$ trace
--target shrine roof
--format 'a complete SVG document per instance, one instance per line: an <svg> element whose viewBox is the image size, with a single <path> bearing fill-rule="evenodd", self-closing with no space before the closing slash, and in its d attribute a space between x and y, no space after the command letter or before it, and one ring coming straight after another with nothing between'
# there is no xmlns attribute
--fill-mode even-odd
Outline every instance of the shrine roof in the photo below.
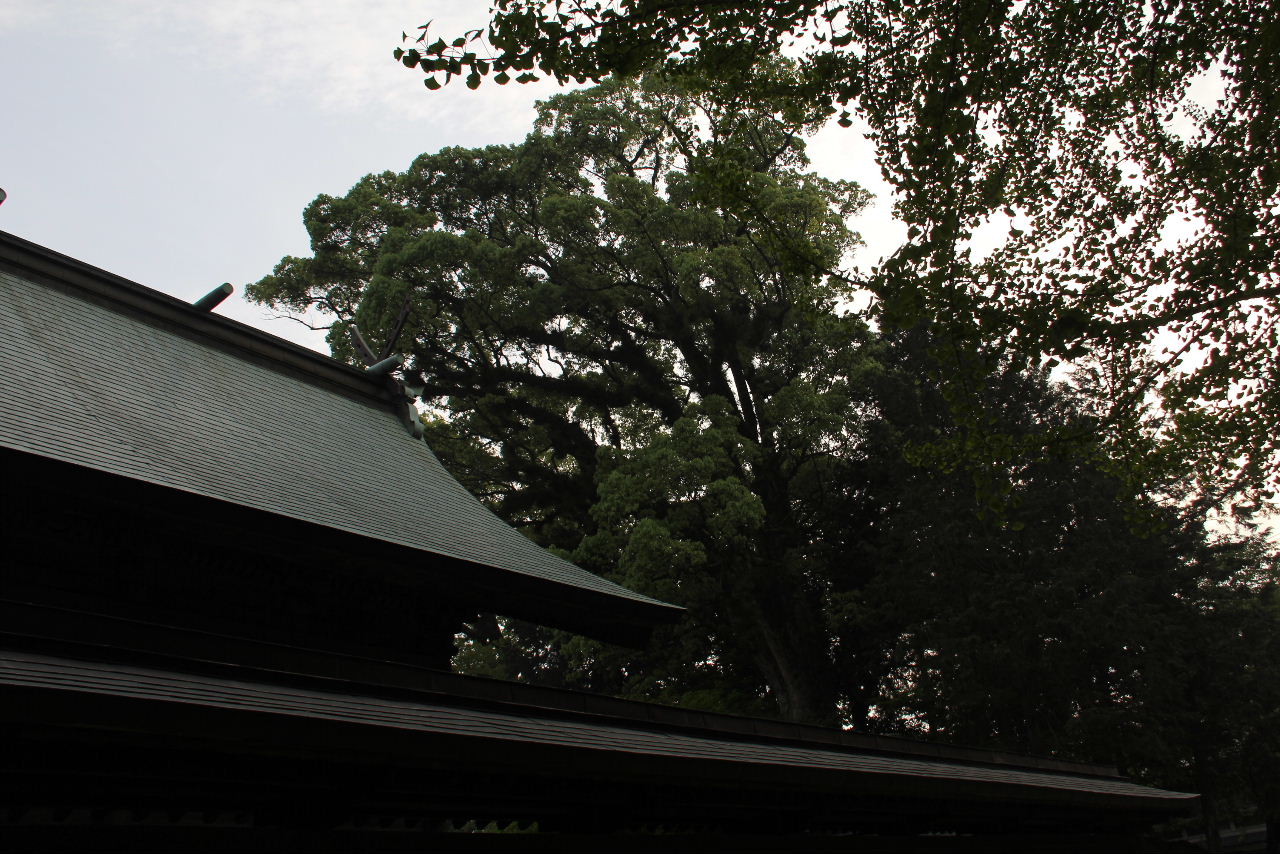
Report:
<svg viewBox="0 0 1280 854"><path fill-rule="evenodd" d="M451 476L424 441L415 438L402 421L405 405L381 378L0 231L0 446L448 558L460 573L473 566L499 570L535 587L542 602L564 593L599 609L622 608L634 623L671 621L682 610L625 588L546 551L497 517Z"/></svg>
<svg viewBox="0 0 1280 854"><path fill-rule="evenodd" d="M399 759L408 759L416 749L416 739L424 737L429 755L438 760L444 738L465 739L467 762L481 763L488 752L497 757L498 768L531 767L543 763L590 778L644 773L652 779L714 781L785 791L796 785L810 790L889 795L904 803L911 798L944 798L956 803L978 799L1042 805L1067 804L1102 810L1144 810L1159 814L1185 811L1197 796L1139 784L1105 768L1029 757L987 757L980 751L917 744L901 739L852 738L840 732L713 714L685 713L691 720L679 720L682 710L577 695L576 707L548 701L547 693L524 685L497 682L487 691L486 680L442 674L417 689L393 691L341 680L294 677L207 664L184 671L170 669L157 660L149 663L86 659L0 649L0 691L42 690L63 697L80 709L113 697L137 704L131 722L174 713L178 707L198 708L206 718L205 734L213 737L220 708L264 720L272 716L340 725L346 733L326 740L356 750L360 731L393 730ZM238 721L236 732L241 735L252 726ZM846 807L857 811L856 797Z"/></svg>

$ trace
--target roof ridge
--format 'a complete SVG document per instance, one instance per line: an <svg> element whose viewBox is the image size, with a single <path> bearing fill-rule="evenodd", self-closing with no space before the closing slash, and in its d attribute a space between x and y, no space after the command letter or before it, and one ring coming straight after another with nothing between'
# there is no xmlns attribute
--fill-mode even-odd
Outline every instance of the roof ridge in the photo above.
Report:
<svg viewBox="0 0 1280 854"><path fill-rule="evenodd" d="M235 355L367 402L376 402L395 412L397 402L381 375L370 375L356 367L234 319L198 307L179 298L0 230L0 269L7 268L63 290L73 288L107 308L162 326L165 330L220 347Z"/></svg>

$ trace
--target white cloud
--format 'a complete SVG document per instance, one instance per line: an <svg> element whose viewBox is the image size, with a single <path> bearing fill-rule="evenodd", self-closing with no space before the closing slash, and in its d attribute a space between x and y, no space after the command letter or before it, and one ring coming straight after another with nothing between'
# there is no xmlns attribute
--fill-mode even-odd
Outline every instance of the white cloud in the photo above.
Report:
<svg viewBox="0 0 1280 854"><path fill-rule="evenodd" d="M400 121L424 121L518 139L529 129L533 101L557 90L550 82L502 87L488 83L475 93L458 83L432 94L421 85L422 74L397 64L391 54L405 31L413 38L424 19L434 15L432 32L451 37L486 23L487 5L463 0L430 4L415 0L330 0L320 3L297 0L213 0L187 3L164 0L118 0L108 3L79 0L48 0L41 4L0 0L0 30L10 36L47 41L49 49L73 60L106 51L149 64L156 74L217 76L253 98L274 105L338 115L383 115L389 128Z"/></svg>

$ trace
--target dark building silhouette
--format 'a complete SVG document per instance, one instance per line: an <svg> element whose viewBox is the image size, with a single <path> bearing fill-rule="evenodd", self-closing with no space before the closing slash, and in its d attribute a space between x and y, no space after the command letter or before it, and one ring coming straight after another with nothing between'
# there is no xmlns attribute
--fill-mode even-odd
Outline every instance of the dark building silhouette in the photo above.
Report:
<svg viewBox="0 0 1280 854"><path fill-rule="evenodd" d="M1081 845L1146 851L1140 835L1154 822L1187 809L1193 796L1136 785L1111 769L631 702L448 673L455 632L476 613L495 613L636 646L681 610L615 585L540 549L491 514L447 473L419 437L402 389L385 375L364 372L0 232L0 415L5 561L0 601L0 842L11 850L707 850L728 844L740 850L1078 850ZM465 833L473 828L524 830L520 833Z"/></svg>

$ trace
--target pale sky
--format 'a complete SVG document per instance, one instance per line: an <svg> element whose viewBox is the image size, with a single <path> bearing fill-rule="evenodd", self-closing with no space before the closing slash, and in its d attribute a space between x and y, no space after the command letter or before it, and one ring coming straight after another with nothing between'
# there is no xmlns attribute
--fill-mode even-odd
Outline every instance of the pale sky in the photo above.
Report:
<svg viewBox="0 0 1280 854"><path fill-rule="evenodd" d="M434 18L433 32L452 35L485 24L486 0L208 0L204 2L141 0L0 0L0 76L4 93L0 118L0 185L9 195L0 208L0 229L183 299L193 300L226 280L238 289L218 312L326 352L323 337L242 300L243 286L267 274L282 256L310 254L301 211L318 194L342 195L365 173L406 169L416 155L451 145L473 146L520 141L532 128L534 101L555 92L554 84L483 86L474 92L457 83L433 94L390 56L402 33ZM869 244L855 261L864 268L904 239L864 137L832 125L810 144L816 168L830 177L856 179L877 194L877 203L854 222Z"/></svg>

